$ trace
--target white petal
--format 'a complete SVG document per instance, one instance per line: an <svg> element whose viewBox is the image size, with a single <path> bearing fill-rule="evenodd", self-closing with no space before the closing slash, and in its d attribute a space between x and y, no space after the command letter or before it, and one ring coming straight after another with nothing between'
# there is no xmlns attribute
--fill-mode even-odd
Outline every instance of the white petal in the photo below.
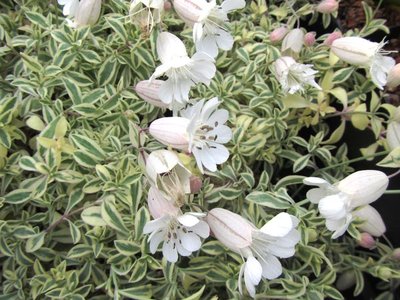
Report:
<svg viewBox="0 0 400 300"><path fill-rule="evenodd" d="M221 8L226 12L230 12L233 10L240 9L245 7L246 3L244 0L226 0L221 4Z"/></svg>
<svg viewBox="0 0 400 300"><path fill-rule="evenodd" d="M202 165L204 165L205 168L212 172L216 172L217 171L217 167L215 162L213 158L210 154L209 148L206 148L197 150L197 147L196 149L197 151L192 153L195 155L196 158L196 153Z"/></svg>
<svg viewBox="0 0 400 300"><path fill-rule="evenodd" d="M232 49L234 41L232 35L226 31L221 29L219 29L217 33L216 40L216 42L219 48L225 51L228 51Z"/></svg>
<svg viewBox="0 0 400 300"><path fill-rule="evenodd" d="M165 242L164 242L162 251L165 258L170 262L176 262L178 258L178 255L176 247L174 242L170 240Z"/></svg>
<svg viewBox="0 0 400 300"><path fill-rule="evenodd" d="M217 42L215 36L211 35L206 35L206 36L200 39L196 42L196 50L200 52L204 52L214 58L215 57L218 55L218 47Z"/></svg>
<svg viewBox="0 0 400 300"><path fill-rule="evenodd" d="M345 202L345 198L342 197L344 196L336 195L330 195L320 200L319 204L318 205L319 210L322 216L328 219L332 219L337 220L343 218L347 213Z"/></svg>
<svg viewBox="0 0 400 300"><path fill-rule="evenodd" d="M181 216L180 216L177 218L179 222L183 225L187 227L191 227L194 226L199 223L199 219L194 216L190 214L185 214Z"/></svg>
<svg viewBox="0 0 400 300"><path fill-rule="evenodd" d="M245 264L244 262L241 266L238 279L238 284L239 292L242 296L243 295L242 286L242 279L244 272Z"/></svg>
<svg viewBox="0 0 400 300"><path fill-rule="evenodd" d="M333 233L332 238L333 239L337 238L343 235L346 231L352 220L352 216L353 215L349 214L345 217L341 219L337 220L326 219L326 226L330 231L334 231L334 235Z"/></svg>
<svg viewBox="0 0 400 300"><path fill-rule="evenodd" d="M200 249L201 245L201 241L199 237L194 233L190 233L190 232L179 236L183 247L189 251L196 251Z"/></svg>
<svg viewBox="0 0 400 300"><path fill-rule="evenodd" d="M228 142L231 140L232 136L232 131L228 126L224 125L220 125L211 131L209 133L210 136L214 136L216 137L215 142L223 144Z"/></svg>
<svg viewBox="0 0 400 300"><path fill-rule="evenodd" d="M269 256L263 257L264 259L260 261L262 268L262 276L265 278L270 280L279 277L282 273L282 266L280 262L276 257L272 255L267 255Z"/></svg>
<svg viewBox="0 0 400 300"><path fill-rule="evenodd" d="M352 213L354 217L358 218L364 221L358 228L362 231L367 232L374 236L378 237L384 234L386 230L386 227L381 216L377 210L371 206L370 205L366 205Z"/></svg>
<svg viewBox="0 0 400 300"><path fill-rule="evenodd" d="M214 126L225 124L229 117L229 112L225 109L219 109L214 112L210 116L207 121L208 124ZM215 125L216 122L219 125Z"/></svg>
<svg viewBox="0 0 400 300"><path fill-rule="evenodd" d="M211 155L213 159L213 161L217 164L221 164L228 160L229 156L229 152L226 147L220 144L216 143L209 143L210 146L209 151L209 155Z"/></svg>
<svg viewBox="0 0 400 300"><path fill-rule="evenodd" d="M166 220L170 218L166 216L161 218L160 218L146 223L143 229L143 233L146 234L153 232L165 227L166 225Z"/></svg>
<svg viewBox="0 0 400 300"><path fill-rule="evenodd" d="M168 32L163 32L158 35L157 41L157 51L160 61L164 64L170 63L180 57L185 58L187 57L186 49L183 43L179 38L172 34Z"/></svg>
<svg viewBox="0 0 400 300"><path fill-rule="evenodd" d="M159 245L164 239L165 235L164 232L157 232L157 233L151 236L150 241L150 252L154 254L156 252Z"/></svg>
<svg viewBox="0 0 400 300"><path fill-rule="evenodd" d="M317 204L323 198L329 195L326 189L319 188L316 188L309 190L306 195L307 199L311 202Z"/></svg>
<svg viewBox="0 0 400 300"><path fill-rule="evenodd" d="M188 256L192 254L192 252L184 248L182 244L179 242L177 242L176 245L178 253L183 256Z"/></svg>
<svg viewBox="0 0 400 300"><path fill-rule="evenodd" d="M210 230L209 226L206 222L202 221L199 222L199 223L189 229L198 235L203 238L207 238L209 235L210 234Z"/></svg>
<svg viewBox="0 0 400 300"><path fill-rule="evenodd" d="M287 235L293 228L294 227L293 220L289 214L282 212L277 215L265 224L260 230L260 231L273 237L282 237Z"/></svg>
<svg viewBox="0 0 400 300"><path fill-rule="evenodd" d="M245 266L244 274L245 284L250 296L254 297L255 295L255 286L258 285L261 279L262 275L262 267L258 260L252 256L249 256L246 261Z"/></svg>

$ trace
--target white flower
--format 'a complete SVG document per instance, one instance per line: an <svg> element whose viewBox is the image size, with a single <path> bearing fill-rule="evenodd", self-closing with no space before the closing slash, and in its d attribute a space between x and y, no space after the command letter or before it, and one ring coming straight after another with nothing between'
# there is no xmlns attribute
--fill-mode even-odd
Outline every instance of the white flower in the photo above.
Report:
<svg viewBox="0 0 400 300"><path fill-rule="evenodd" d="M159 96L159 92L161 85L165 82L161 80L154 80L150 81L148 80L144 80L139 82L138 82L135 88L136 93L144 100L149 103L157 107L163 108L167 108L170 106L169 105L161 101L160 97Z"/></svg>
<svg viewBox="0 0 400 300"><path fill-rule="evenodd" d="M162 64L156 69L150 80L161 76L165 74L168 78L160 87L159 96L162 101L175 107L175 103L180 104L185 104L188 100L190 88L197 83L202 83L209 85L216 72L216 68L214 64L214 59L205 53L197 52L190 58L188 57L185 46L181 40L173 34L167 32L163 32L158 36L157 43L157 50L158 56Z"/></svg>
<svg viewBox="0 0 400 300"><path fill-rule="evenodd" d="M370 205L366 205L356 210L352 213L354 218L360 219L363 223L359 227L360 230L368 233L376 237L378 237L384 234L386 230L386 227L382 218L378 211Z"/></svg>
<svg viewBox="0 0 400 300"><path fill-rule="evenodd" d="M286 35L283 40L281 49L283 53L284 52L288 50L290 50L296 53L300 53L301 50L303 46L304 40L304 33L301 29L297 28L290 30Z"/></svg>
<svg viewBox="0 0 400 300"><path fill-rule="evenodd" d="M161 22L161 16L164 10L164 6L165 0L133 0L130 6L129 13L131 20L134 24L138 24L139 26L144 28L149 31L151 31L154 25Z"/></svg>
<svg viewBox="0 0 400 300"><path fill-rule="evenodd" d="M317 72L316 70L312 69L312 65L306 65L298 63L291 57L285 56L276 60L273 65L274 74L282 86L283 91L286 93L293 94L299 91L304 91L304 85L307 84L312 86L319 90L322 88L315 82L314 76Z"/></svg>
<svg viewBox="0 0 400 300"><path fill-rule="evenodd" d="M386 139L390 149L393 150L398 147L400 147L400 107L397 107L395 111L393 119L390 121L387 128Z"/></svg>
<svg viewBox="0 0 400 300"><path fill-rule="evenodd" d="M74 17L79 4L79 0L58 0L58 4L64 6L63 9L63 15L65 16Z"/></svg>
<svg viewBox="0 0 400 300"><path fill-rule="evenodd" d="M400 63L398 64L397 64L392 68L390 70L388 74L387 81L387 87L390 89L394 89L398 86L400 85Z"/></svg>
<svg viewBox="0 0 400 300"><path fill-rule="evenodd" d="M394 67L396 61L392 58L384 55L390 53L382 49L386 42L377 43L370 41L360 37L344 37L335 40L332 44L331 49L336 56L348 63L369 68L369 71L371 78L375 85L381 89L386 85L388 72Z"/></svg>
<svg viewBox="0 0 400 300"><path fill-rule="evenodd" d="M190 181L191 172L186 168L182 164L178 157L174 152L166 150L155 150L146 158L146 173L150 183L154 186L163 194L165 198L176 203L180 206L184 205L185 195L191 192Z"/></svg>
<svg viewBox="0 0 400 300"><path fill-rule="evenodd" d="M207 221L215 237L228 248L246 258L246 262L242 265L239 275L239 290L242 294L242 286L241 282L243 274L248 293L253 297L255 296L255 288L263 278L272 279L279 277L282 273L282 266L277 257L282 258L287 258L293 256L295 252L295 246L300 240L300 233L295 229L300 221L297 218L286 213L280 213L264 225L261 229L257 229L254 225L239 215L221 208L214 208L207 214Z"/></svg>
<svg viewBox="0 0 400 300"><path fill-rule="evenodd" d="M233 38L224 25L229 21L227 15L234 10L243 8L246 4L244 0L226 0L221 3L221 5L217 5L215 0L208 2L205 0L174 0L174 7L178 14L189 24L193 24L193 37L198 51L203 51L213 57L216 57L218 53L218 48L225 50L230 50L233 45Z"/></svg>
<svg viewBox="0 0 400 300"><path fill-rule="evenodd" d="M315 185L319 187L312 189L307 192L307 197L312 203L317 203L320 213L326 220L326 227L331 231L335 231L331 238L336 238L344 234L352 221L358 213L364 209L366 205L378 199L384 192L388 185L388 177L382 172L374 170L365 170L353 173L336 184L332 185L323 179L314 177L304 178L304 183L308 185ZM359 210L355 208L365 206Z"/></svg>
<svg viewBox="0 0 400 300"><path fill-rule="evenodd" d="M217 164L221 164L227 160L229 156L229 151L222 144L226 143L231 139L232 133L230 128L224 125L228 118L228 111L223 109L217 109L219 102L217 98L213 98L208 101L201 100L193 106L181 111L181 117L168 117L155 120L149 127L149 131L157 140L166 145L174 147L181 150L185 150L190 153L193 153L200 171L204 173L203 166L210 171L215 172L217 169Z"/></svg>
<svg viewBox="0 0 400 300"><path fill-rule="evenodd" d="M201 245L201 238L207 238L209 235L209 228L208 224L200 219L206 214L196 213L190 213L182 214L178 208L174 209L171 206L171 202L165 199L159 191L151 186L148 199L150 212L156 219L145 224L143 231L144 234L150 234L148 239L150 244L150 252L154 254L157 250L160 243L163 243L162 250L164 257L170 262L176 262L179 254L183 256L189 256L192 252L200 249ZM154 204L149 203L154 202Z"/></svg>
<svg viewBox="0 0 400 300"><path fill-rule="evenodd" d="M81 0L76 8L76 6L70 9L73 9L73 15L69 14L69 16L74 16L74 21L70 20L71 19L66 19L68 25L74 28L84 26L90 25L94 25L98 20L100 16L101 10L101 0Z"/></svg>

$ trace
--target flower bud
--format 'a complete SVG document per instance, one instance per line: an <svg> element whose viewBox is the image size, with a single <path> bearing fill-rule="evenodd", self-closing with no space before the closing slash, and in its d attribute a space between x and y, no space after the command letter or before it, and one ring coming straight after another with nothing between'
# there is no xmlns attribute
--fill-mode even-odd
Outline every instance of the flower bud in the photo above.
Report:
<svg viewBox="0 0 400 300"><path fill-rule="evenodd" d="M400 248L395 248L397 249L394 249L392 253L391 258L397 261L400 261Z"/></svg>
<svg viewBox="0 0 400 300"><path fill-rule="evenodd" d="M172 6L171 2L167 1L165 2L164 3L164 10L167 11L171 10Z"/></svg>
<svg viewBox="0 0 400 300"><path fill-rule="evenodd" d="M156 120L152 122L149 128L149 131L152 136L160 142L167 146L182 150L188 150L189 146L189 138L187 132L187 128L191 120L185 118L179 117L165 117Z"/></svg>
<svg viewBox="0 0 400 300"><path fill-rule="evenodd" d="M340 38L342 38L343 35L342 34L340 31L337 31L330 33L326 39L325 38L324 45L329 46L331 46L334 41Z"/></svg>
<svg viewBox="0 0 400 300"><path fill-rule="evenodd" d="M282 52L287 50L289 49L296 53L300 52L302 48L304 40L304 34L302 30L298 28L294 29L292 29L285 37L282 43Z"/></svg>
<svg viewBox="0 0 400 300"><path fill-rule="evenodd" d="M371 249L375 248L376 244L376 242L372 235L366 232L362 232L364 233L361 233L360 240L357 241L359 246L368 249L372 250Z"/></svg>
<svg viewBox="0 0 400 300"><path fill-rule="evenodd" d="M239 253L241 249L250 246L252 242L252 232L255 228L251 223L239 215L222 208L214 208L207 214L206 220L214 236L223 244L228 248L234 251Z"/></svg>
<svg viewBox="0 0 400 300"><path fill-rule="evenodd" d="M101 0L81 0L77 9L75 17L75 22L77 26L94 25L97 21L99 18L101 10Z"/></svg>
<svg viewBox="0 0 400 300"><path fill-rule="evenodd" d="M148 195L148 205L150 213L154 219L157 219L163 217L164 215L168 215L177 216L180 210L180 209L173 204L174 203L165 199L161 192L159 190L152 186L149 190Z"/></svg>
<svg viewBox="0 0 400 300"><path fill-rule="evenodd" d="M193 176L190 177L190 192L194 194L199 192L200 191L202 186L202 182L201 178L198 177L193 175Z"/></svg>
<svg viewBox="0 0 400 300"><path fill-rule="evenodd" d="M343 291L353 286L356 282L355 272L353 270L349 270L340 275L336 283L336 286L339 291Z"/></svg>
<svg viewBox="0 0 400 300"><path fill-rule="evenodd" d="M370 205L366 205L359 209L352 212L353 217L358 218L364 222L359 226L360 230L368 233L376 237L383 235L386 230L386 227L381 216L377 210L371 206Z"/></svg>
<svg viewBox="0 0 400 300"><path fill-rule="evenodd" d="M305 34L304 39L304 44L309 47L312 46L315 42L316 32L309 32Z"/></svg>
<svg viewBox="0 0 400 300"><path fill-rule="evenodd" d="M334 54L344 61L351 64L358 65L369 65L372 59L382 46L379 43L373 42L363 38L357 37L343 37L333 41L331 48Z"/></svg>
<svg viewBox="0 0 400 300"><path fill-rule="evenodd" d="M353 208L367 204L368 204L378 199L385 191L388 185L389 180L386 174L380 171L372 170L365 170L361 171L358 171L348 176L342 180L338 183L337 188L342 192L346 193L350 198L350 206Z"/></svg>
<svg viewBox="0 0 400 300"><path fill-rule="evenodd" d="M162 80L154 80L150 81L148 80L144 80L139 82L138 82L135 88L136 93L144 100L149 103L157 107L163 108L167 108L169 104L162 102L159 96L159 92L161 85L165 82Z"/></svg>
<svg viewBox="0 0 400 300"><path fill-rule="evenodd" d="M284 38L288 31L287 27L283 26L275 29L271 32L269 37L271 42L274 43L280 42L283 38Z"/></svg>
<svg viewBox="0 0 400 300"><path fill-rule="evenodd" d="M378 266L377 269L377 276L381 279L387 281L391 279L392 279L393 275L392 271L389 267L383 266Z"/></svg>
<svg viewBox="0 0 400 300"><path fill-rule="evenodd" d="M400 85L400 63L398 64L397 64L389 71L387 79L387 83L386 85L389 89L393 89Z"/></svg>
<svg viewBox="0 0 400 300"><path fill-rule="evenodd" d="M317 12L329 14L330 13L332 13L338 10L339 4L336 0L323 0L317 5L316 10Z"/></svg>
<svg viewBox="0 0 400 300"><path fill-rule="evenodd" d="M203 6L206 5L204 0L198 1L200 0L173 0L173 5L175 10L182 20L184 20L187 24L192 25L200 21L203 14L204 13Z"/></svg>

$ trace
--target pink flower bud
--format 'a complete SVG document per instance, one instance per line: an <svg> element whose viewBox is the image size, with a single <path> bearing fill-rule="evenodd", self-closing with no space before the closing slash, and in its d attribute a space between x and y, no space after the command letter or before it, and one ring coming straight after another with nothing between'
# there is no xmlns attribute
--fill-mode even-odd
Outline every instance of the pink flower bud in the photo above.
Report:
<svg viewBox="0 0 400 300"><path fill-rule="evenodd" d="M366 232L362 232L361 235L360 240L357 241L359 246L360 246L367 249L371 249L375 248L376 244L376 242L372 235Z"/></svg>
<svg viewBox="0 0 400 300"><path fill-rule="evenodd" d="M149 103L157 107L163 108L167 108L169 104L162 102L159 96L159 92L161 85L165 82L162 80L154 80L150 81L148 80L144 80L139 82L138 82L135 88L136 93L144 100Z"/></svg>
<svg viewBox="0 0 400 300"><path fill-rule="evenodd" d="M324 45L329 46L331 46L333 42L337 39L341 38L343 36L341 32L339 31L335 31L328 35L329 36L325 39L324 44Z"/></svg>
<svg viewBox="0 0 400 300"><path fill-rule="evenodd" d="M274 43L280 42L283 38L284 38L288 31L287 27L283 26L275 29L271 32L269 37L271 42Z"/></svg>
<svg viewBox="0 0 400 300"><path fill-rule="evenodd" d="M336 0L323 0L317 5L316 10L317 12L329 14L334 12L338 10L339 4Z"/></svg>
<svg viewBox="0 0 400 300"><path fill-rule="evenodd" d="M191 193L195 193L194 194L199 192L202 186L202 182L201 178L200 178L196 176L191 176L190 179L190 189Z"/></svg>
<svg viewBox="0 0 400 300"><path fill-rule="evenodd" d="M386 85L389 89L393 89L400 85L400 63L398 64L397 64L389 71L387 79L387 83Z"/></svg>
<svg viewBox="0 0 400 300"><path fill-rule="evenodd" d="M149 128L150 134L160 142L167 146L182 150L188 150L189 146L189 138L187 132L187 128L191 120L185 118L179 117L164 117L156 120L152 122Z"/></svg>
<svg viewBox="0 0 400 300"><path fill-rule="evenodd" d="M315 42L316 32L310 32L306 33L306 34L304 38L304 44L309 47L310 46L312 46Z"/></svg>
<svg viewBox="0 0 400 300"><path fill-rule="evenodd" d="M75 22L77 26L94 25L97 21L99 18L101 10L101 0L81 0L77 9L75 17Z"/></svg>
<svg viewBox="0 0 400 300"><path fill-rule="evenodd" d="M154 187L150 187L148 194L148 205L150 213L154 219L157 219L162 217L166 215L177 216L180 210L179 208L174 205L174 203L165 199L161 192L159 191Z"/></svg>
<svg viewBox="0 0 400 300"><path fill-rule="evenodd" d="M250 246L252 242L252 231L257 228L248 221L239 215L222 208L214 208L207 214L206 220L214 236L223 244L228 248L240 254L240 249Z"/></svg>
<svg viewBox="0 0 400 300"><path fill-rule="evenodd" d="M172 6L171 2L167 1L164 3L164 10L167 11L171 10Z"/></svg>
<svg viewBox="0 0 400 300"><path fill-rule="evenodd" d="M182 20L184 20L187 24L192 25L195 23L199 22L202 16L203 12L204 1L192 0L173 0L173 5L175 10Z"/></svg>

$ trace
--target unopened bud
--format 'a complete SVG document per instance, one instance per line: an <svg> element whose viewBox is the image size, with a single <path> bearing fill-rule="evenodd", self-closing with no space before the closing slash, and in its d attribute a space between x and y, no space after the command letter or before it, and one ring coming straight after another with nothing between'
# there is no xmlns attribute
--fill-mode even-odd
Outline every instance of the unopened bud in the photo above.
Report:
<svg viewBox="0 0 400 300"><path fill-rule="evenodd" d="M167 11L171 10L172 6L171 2L167 1L165 2L164 3L164 10Z"/></svg>
<svg viewBox="0 0 400 300"><path fill-rule="evenodd" d="M336 0L323 0L317 5L316 10L317 12L329 14L330 13L332 13L338 10L339 4Z"/></svg>
<svg viewBox="0 0 400 300"><path fill-rule="evenodd" d="M324 44L324 45L329 46L331 46L333 42L337 39L342 38L343 35L342 34L340 31L335 31L328 35L329 36L325 39Z"/></svg>
<svg viewBox="0 0 400 300"><path fill-rule="evenodd" d="M304 44L309 47L310 46L312 46L315 42L316 32L308 32L304 37Z"/></svg>
<svg viewBox="0 0 400 300"><path fill-rule="evenodd" d="M307 229L308 241L311 242L315 242L318 238L318 234L316 230L309 228Z"/></svg>
<svg viewBox="0 0 400 300"><path fill-rule="evenodd" d="M377 273L378 277L382 279L383 280L387 281L391 279L392 279L393 273L392 275L392 270L390 268L383 266L379 266L377 269Z"/></svg>
<svg viewBox="0 0 400 300"><path fill-rule="evenodd" d="M255 228L251 223L239 215L222 208L214 208L207 214L206 220L214 236L223 244L228 248L236 252L240 252L239 249L247 247L251 245L252 241L252 232Z"/></svg>
<svg viewBox="0 0 400 300"><path fill-rule="evenodd" d="M101 10L101 0L81 0L77 9L75 17L75 22L77 26L94 25L97 21L99 18Z"/></svg>
<svg viewBox="0 0 400 300"><path fill-rule="evenodd" d="M359 209L352 212L353 217L358 218L364 222L359 226L360 230L368 233L376 237L383 235L386 230L386 227L379 213L376 209L369 205L365 205Z"/></svg>
<svg viewBox="0 0 400 300"><path fill-rule="evenodd" d="M154 219L157 219L165 215L168 215L177 216L180 209L174 205L174 203L165 199L162 193L154 187L150 187L148 194L148 205L150 213Z"/></svg>
<svg viewBox="0 0 400 300"><path fill-rule="evenodd" d="M397 249L394 249L391 256L392 258L393 259L397 261L400 261L400 248L395 248Z"/></svg>
<svg viewBox="0 0 400 300"><path fill-rule="evenodd" d="M339 291L343 291L353 286L356 282L356 278L355 273L353 270L349 270L340 275L336 283L336 286Z"/></svg>
<svg viewBox="0 0 400 300"><path fill-rule="evenodd" d="M386 85L389 89L393 89L400 85L400 63L398 64L397 64L389 71L387 79L387 83Z"/></svg>
<svg viewBox="0 0 400 300"><path fill-rule="evenodd" d="M196 176L191 176L190 179L190 190L193 194L197 193L201 190L202 186L202 182L201 178L200 178Z"/></svg>
<svg viewBox="0 0 400 300"><path fill-rule="evenodd" d="M281 41L284 38L288 31L287 27L283 26L275 29L271 32L269 37L271 42L273 43L277 43Z"/></svg>
<svg viewBox="0 0 400 300"><path fill-rule="evenodd" d="M202 16L204 12L203 8L201 4L205 5L204 4L203 1L193 0L173 0L173 5L175 10L182 20L184 20L187 24L192 25L200 21Z"/></svg>
<svg viewBox="0 0 400 300"><path fill-rule="evenodd" d="M302 30L298 28L294 29L292 29L285 37L282 43L282 52L288 50L290 50L298 54L301 50L304 42L304 34Z"/></svg>
<svg viewBox="0 0 400 300"><path fill-rule="evenodd" d="M187 127L189 124L190 120L185 118L179 117L165 117L156 120L152 122L149 129L150 134L160 142L167 146L182 150L188 150L189 144L189 139L187 133Z"/></svg>
<svg viewBox="0 0 400 300"><path fill-rule="evenodd" d="M400 146L400 122L394 121L393 121L389 123L387 128L386 139L388 143L390 149L392 150Z"/></svg>
<svg viewBox="0 0 400 300"><path fill-rule="evenodd" d="M150 81L149 80L145 80L138 82L135 88L136 93L144 100L149 103L157 107L163 108L167 108L169 104L162 102L159 96L159 92L161 85L165 82L162 80L155 80L157 79Z"/></svg>
<svg viewBox="0 0 400 300"><path fill-rule="evenodd" d="M376 242L372 235L366 232L362 232L364 233L361 233L360 239L357 241L358 245L362 247L367 249L371 249L375 248L376 244Z"/></svg>

